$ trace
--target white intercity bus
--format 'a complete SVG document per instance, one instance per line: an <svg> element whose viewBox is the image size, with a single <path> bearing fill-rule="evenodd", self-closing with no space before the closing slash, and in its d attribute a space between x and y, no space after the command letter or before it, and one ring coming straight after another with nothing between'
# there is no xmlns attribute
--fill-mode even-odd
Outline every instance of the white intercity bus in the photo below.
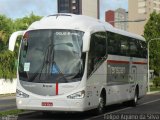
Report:
<svg viewBox="0 0 160 120"><path fill-rule="evenodd" d="M39 21L34 22L27 30L14 32L11 36L9 42L9 50L13 51L17 37L21 35L22 37L19 53L17 76L16 101L18 109L48 111L56 111L79 112L95 109L101 114L105 106L113 104L126 102L134 106L137 104L138 99L144 96L147 90L147 51L145 39L141 36L114 28L109 24L96 19L81 15L67 14L55 14L43 18Z"/></svg>

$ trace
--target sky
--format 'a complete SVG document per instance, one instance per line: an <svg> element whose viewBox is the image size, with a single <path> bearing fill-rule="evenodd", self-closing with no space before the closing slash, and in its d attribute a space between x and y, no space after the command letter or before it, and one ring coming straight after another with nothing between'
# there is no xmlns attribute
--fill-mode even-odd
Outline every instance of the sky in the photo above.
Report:
<svg viewBox="0 0 160 120"><path fill-rule="evenodd" d="M128 0L100 0L100 19L103 19L104 21L105 15L105 11L110 10L114 10L118 8L122 8L126 9L127 12L128 10Z"/></svg>
<svg viewBox="0 0 160 120"><path fill-rule="evenodd" d="M57 0L0 0L0 14L6 15L8 17L13 18L11 19L21 18L32 13L32 11L35 15L44 16L45 16L57 13ZM109 9L114 10L120 7L125 9L128 10L128 0L100 0L100 19L104 20L104 15L105 11Z"/></svg>

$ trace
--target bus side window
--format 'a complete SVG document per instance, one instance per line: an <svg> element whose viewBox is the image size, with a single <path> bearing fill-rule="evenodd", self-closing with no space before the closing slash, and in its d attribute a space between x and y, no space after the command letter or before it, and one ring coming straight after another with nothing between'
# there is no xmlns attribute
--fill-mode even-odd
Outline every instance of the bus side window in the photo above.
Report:
<svg viewBox="0 0 160 120"><path fill-rule="evenodd" d="M119 55L120 53L119 54L120 48L119 42L120 44L118 37L118 35L114 33L108 32L107 36L108 34L107 44L108 42L107 46L108 44L108 48L107 51L108 49L108 54L110 54Z"/></svg>
<svg viewBox="0 0 160 120"><path fill-rule="evenodd" d="M128 54L129 47L128 42L126 39L122 39L121 42L121 55L127 56Z"/></svg>
<svg viewBox="0 0 160 120"><path fill-rule="evenodd" d="M88 76L94 71L97 69L99 64L97 63L100 63L102 59L106 54L106 32L99 32L95 33L91 35L90 48L88 60Z"/></svg>
<svg viewBox="0 0 160 120"><path fill-rule="evenodd" d="M139 53L136 42L138 41L134 40L136 39L130 41L130 56L133 57L139 57L139 54L138 51Z"/></svg>
<svg viewBox="0 0 160 120"><path fill-rule="evenodd" d="M147 45L145 41L140 41L139 39L139 43L140 47L139 50L140 48L140 54L141 56L139 57L146 58L147 58Z"/></svg>

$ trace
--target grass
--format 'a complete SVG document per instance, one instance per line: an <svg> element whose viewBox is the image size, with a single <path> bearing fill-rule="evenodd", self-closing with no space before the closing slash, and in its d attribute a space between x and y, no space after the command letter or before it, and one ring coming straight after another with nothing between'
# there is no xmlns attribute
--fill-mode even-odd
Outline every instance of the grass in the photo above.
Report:
<svg viewBox="0 0 160 120"><path fill-rule="evenodd" d="M150 89L152 91L160 91L160 86L156 88L155 86L151 86Z"/></svg>
<svg viewBox="0 0 160 120"><path fill-rule="evenodd" d="M24 112L24 110L10 110L8 111L4 111L0 112L0 116L15 115L16 116L17 115Z"/></svg>

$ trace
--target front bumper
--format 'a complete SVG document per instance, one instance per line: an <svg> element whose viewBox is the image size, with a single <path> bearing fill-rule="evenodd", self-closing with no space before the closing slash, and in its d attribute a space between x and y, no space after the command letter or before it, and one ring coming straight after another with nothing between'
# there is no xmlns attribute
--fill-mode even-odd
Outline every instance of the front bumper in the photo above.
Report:
<svg viewBox="0 0 160 120"><path fill-rule="evenodd" d="M18 110L19 109L28 110L32 110L49 111L57 111L74 112L82 112L87 110L87 108L85 106L85 100L83 99L70 99L64 98L50 99L44 98L46 99L37 99L25 98L21 98L17 97L16 100ZM53 103L53 106L42 106L42 102L48 102Z"/></svg>

